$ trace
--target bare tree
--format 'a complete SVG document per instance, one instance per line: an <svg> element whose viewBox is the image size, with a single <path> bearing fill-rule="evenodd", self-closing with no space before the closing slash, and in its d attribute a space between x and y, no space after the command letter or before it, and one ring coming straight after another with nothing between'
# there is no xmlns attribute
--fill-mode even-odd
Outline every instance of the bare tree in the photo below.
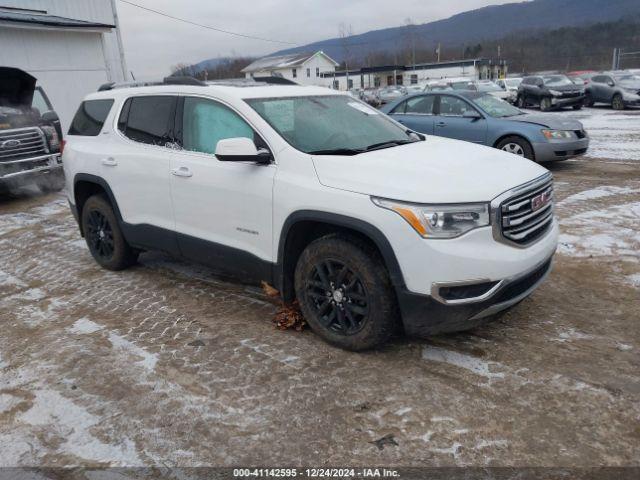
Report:
<svg viewBox="0 0 640 480"><path fill-rule="evenodd" d="M349 88L349 69L352 64L352 46L350 40L353 34L352 26L344 23L340 23L338 28L340 41L343 52L343 61L345 65L346 75L346 83L347 91Z"/></svg>

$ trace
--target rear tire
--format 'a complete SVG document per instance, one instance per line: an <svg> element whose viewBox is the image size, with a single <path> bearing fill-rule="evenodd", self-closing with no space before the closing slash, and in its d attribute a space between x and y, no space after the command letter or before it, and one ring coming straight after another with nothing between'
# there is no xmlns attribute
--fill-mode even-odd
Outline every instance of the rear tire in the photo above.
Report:
<svg viewBox="0 0 640 480"><path fill-rule="evenodd" d="M302 253L295 268L294 283L297 298L304 316L313 331L329 343L347 350L359 351L378 347L387 342L397 328L399 318L395 295L386 268L376 251L359 239L342 235L333 234L319 238L309 244Z"/></svg>
<svg viewBox="0 0 640 480"><path fill-rule="evenodd" d="M545 97L541 99L540 104L540 110L544 112L547 112L551 110L553 106L550 97Z"/></svg>
<svg viewBox="0 0 640 480"><path fill-rule="evenodd" d="M123 270L136 263L139 254L128 245L120 229L116 216L110 203L103 195L94 195L85 202L82 211L82 226L85 239L90 252L97 263L104 268L113 271Z"/></svg>
<svg viewBox="0 0 640 480"><path fill-rule="evenodd" d="M500 141L496 146L496 148L513 154L521 156L530 160L535 160L535 157L533 149L530 143L525 139L521 137L517 136L509 136Z"/></svg>
<svg viewBox="0 0 640 480"><path fill-rule="evenodd" d="M624 110L625 108L624 102L622 96L619 94L615 94L612 100L612 108L615 110Z"/></svg>

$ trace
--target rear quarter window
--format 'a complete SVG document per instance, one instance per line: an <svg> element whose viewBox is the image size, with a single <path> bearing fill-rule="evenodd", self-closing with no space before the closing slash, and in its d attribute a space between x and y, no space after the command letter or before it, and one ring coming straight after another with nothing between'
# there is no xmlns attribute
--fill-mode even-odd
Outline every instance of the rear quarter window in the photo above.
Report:
<svg viewBox="0 0 640 480"><path fill-rule="evenodd" d="M97 136L102 129L105 121L114 103L114 99L103 99L99 100L89 100L82 102L73 120L68 135L87 136Z"/></svg>

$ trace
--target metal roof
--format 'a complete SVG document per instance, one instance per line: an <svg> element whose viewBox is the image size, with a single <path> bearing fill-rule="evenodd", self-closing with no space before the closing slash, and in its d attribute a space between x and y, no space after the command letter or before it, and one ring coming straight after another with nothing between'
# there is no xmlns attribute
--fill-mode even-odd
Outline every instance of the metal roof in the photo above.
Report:
<svg viewBox="0 0 640 480"><path fill-rule="evenodd" d="M322 55L332 62L337 66L339 64L322 52L320 51L315 53L306 52L275 56L266 57L256 60L243 69L242 70L243 73L255 72L256 71L275 70L285 68L293 68L301 65L314 56L319 54Z"/></svg>
<svg viewBox="0 0 640 480"><path fill-rule="evenodd" d="M0 10L0 21L5 22L39 25L50 27L71 28L91 28L110 29L115 28L115 25L91 22L45 14L25 13Z"/></svg>

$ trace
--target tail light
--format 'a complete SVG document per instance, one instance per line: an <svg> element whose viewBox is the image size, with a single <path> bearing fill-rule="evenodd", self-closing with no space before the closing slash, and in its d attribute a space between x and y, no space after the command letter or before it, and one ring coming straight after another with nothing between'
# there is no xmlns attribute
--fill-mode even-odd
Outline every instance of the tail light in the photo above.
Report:
<svg viewBox="0 0 640 480"><path fill-rule="evenodd" d="M62 148L60 139L57 132L55 128L51 126L42 126L41 128L44 133L48 143L50 152L55 153L61 152L61 148Z"/></svg>
<svg viewBox="0 0 640 480"><path fill-rule="evenodd" d="M62 155L64 150L65 144L66 146L66 140L62 139L60 142L60 154Z"/></svg>

